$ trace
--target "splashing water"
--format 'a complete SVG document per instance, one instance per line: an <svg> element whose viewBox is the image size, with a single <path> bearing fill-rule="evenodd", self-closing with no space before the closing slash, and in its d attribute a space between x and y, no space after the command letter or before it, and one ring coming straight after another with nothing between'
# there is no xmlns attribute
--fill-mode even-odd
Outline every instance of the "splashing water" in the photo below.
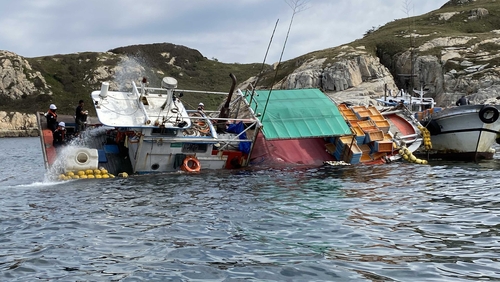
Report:
<svg viewBox="0 0 500 282"><path fill-rule="evenodd" d="M119 64L115 68L115 74L112 81L110 83L111 89L117 89L123 91L126 89L131 89L132 87L131 81L135 81L145 76L146 72L144 67L139 58L132 57L123 57Z"/></svg>
<svg viewBox="0 0 500 282"><path fill-rule="evenodd" d="M100 127L88 128L84 131L77 137L68 142L66 146L58 148L57 157L53 164L47 172L45 176L45 181L53 181L57 180L60 174L65 172L65 168L67 167L68 160L75 157L75 152L80 148L92 148L88 145L91 140L97 136L105 134L108 130L112 129L111 127L101 126Z"/></svg>

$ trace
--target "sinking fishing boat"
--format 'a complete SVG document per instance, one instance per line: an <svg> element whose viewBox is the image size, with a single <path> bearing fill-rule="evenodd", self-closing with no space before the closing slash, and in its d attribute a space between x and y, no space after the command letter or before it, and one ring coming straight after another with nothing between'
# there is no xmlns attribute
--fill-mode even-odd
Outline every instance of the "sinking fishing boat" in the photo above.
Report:
<svg viewBox="0 0 500 282"><path fill-rule="evenodd" d="M256 90L245 96L253 112L258 113L262 126L257 134L250 157L251 165L276 166L305 165L312 166L318 166L324 164L381 164L397 160L406 155L410 157L412 152L423 144L418 125L414 118L403 111L380 112L374 107L338 105L318 89L295 89L291 90ZM399 154L400 148L406 148L406 154Z"/></svg>
<svg viewBox="0 0 500 282"><path fill-rule="evenodd" d="M177 81L170 77L163 78L161 88L149 87L144 79L138 88L133 81L131 91L111 91L107 82L102 83L101 89L90 93L98 118L89 118L86 130L68 141L68 145L57 148L52 145L52 133L46 126L43 119L39 118L42 145L46 166L57 174L64 173L64 177L79 178L105 171L108 175L160 173L181 171L194 172L209 169L231 169L249 166L260 167L320 166L333 163L360 164L378 164L390 162L411 154L423 142L413 116L405 116L402 111L380 112L374 107L338 105L318 89L268 90L257 90L247 91L235 90L236 80L233 75L233 84L229 93L209 92L177 89ZM189 93L227 95L226 101L219 111L205 111L186 108L180 99L184 94ZM74 126L74 119L63 116L70 137Z"/></svg>
<svg viewBox="0 0 500 282"><path fill-rule="evenodd" d="M52 145L52 134L39 114L39 127L46 168L55 168L58 174L72 172L75 177L79 171L80 176L99 169L104 170L115 176L120 173L131 174L161 173L178 171L193 172L209 169L223 169L238 168L247 165L249 152L253 142L251 134L246 135L250 128L259 128L260 122L250 116L240 120L235 114L229 119L229 103L235 94L235 101L244 101L241 90L235 91L236 79L232 74L233 84L229 93L183 90L177 90L177 80L171 77L162 78L161 87L149 87L146 79L142 80L139 87L133 81L131 91L110 91L108 82L103 82L100 90L91 92L91 98L97 114L97 122L88 121L87 129L67 142L68 145L57 148ZM195 93L205 95L227 95L226 102L220 111L206 111L186 108L180 98L186 93ZM75 121L67 117L66 127L70 134Z"/></svg>

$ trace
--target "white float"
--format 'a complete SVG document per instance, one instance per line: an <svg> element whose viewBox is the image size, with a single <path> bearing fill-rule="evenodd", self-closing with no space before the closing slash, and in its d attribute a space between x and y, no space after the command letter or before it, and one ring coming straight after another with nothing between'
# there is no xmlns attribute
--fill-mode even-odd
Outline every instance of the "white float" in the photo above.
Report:
<svg viewBox="0 0 500 282"><path fill-rule="evenodd" d="M66 153L65 166L64 168L65 172L74 171L89 170L89 169L93 170L98 168L98 149L82 148L74 148L67 152Z"/></svg>

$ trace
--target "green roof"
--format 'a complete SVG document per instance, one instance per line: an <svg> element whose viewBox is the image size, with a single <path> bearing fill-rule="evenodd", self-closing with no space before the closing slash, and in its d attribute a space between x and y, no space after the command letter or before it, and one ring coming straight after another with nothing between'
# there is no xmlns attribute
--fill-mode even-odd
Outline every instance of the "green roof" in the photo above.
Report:
<svg viewBox="0 0 500 282"><path fill-rule="evenodd" d="M320 137L339 136L352 134L350 129L340 112L336 104L319 89L294 89L291 90L256 90L252 101L250 104L251 94L247 95L247 100L256 114L261 113L260 120L263 126L262 131L267 139L290 139Z"/></svg>

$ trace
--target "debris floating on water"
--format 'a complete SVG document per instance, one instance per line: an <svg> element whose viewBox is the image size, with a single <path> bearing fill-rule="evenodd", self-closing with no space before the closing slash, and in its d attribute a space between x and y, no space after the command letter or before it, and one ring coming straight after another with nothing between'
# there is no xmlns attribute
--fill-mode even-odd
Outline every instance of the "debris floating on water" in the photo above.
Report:
<svg viewBox="0 0 500 282"><path fill-rule="evenodd" d="M325 165L336 166L347 166L351 165L351 164L344 161L325 161L324 163Z"/></svg>

